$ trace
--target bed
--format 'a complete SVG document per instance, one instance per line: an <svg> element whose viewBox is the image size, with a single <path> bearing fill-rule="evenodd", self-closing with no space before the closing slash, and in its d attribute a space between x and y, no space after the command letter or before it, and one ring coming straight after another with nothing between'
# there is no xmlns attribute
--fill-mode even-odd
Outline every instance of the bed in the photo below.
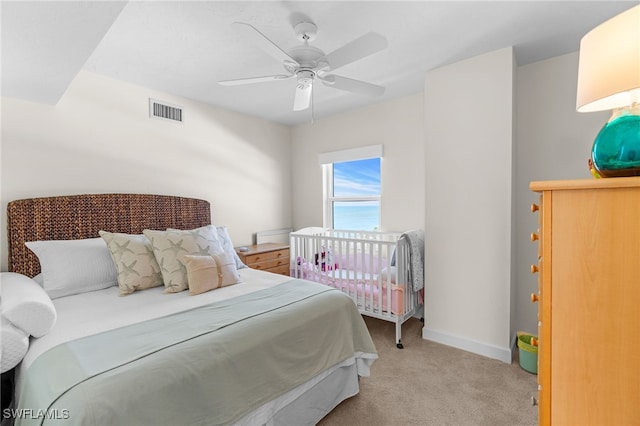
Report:
<svg viewBox="0 0 640 426"><path fill-rule="evenodd" d="M302 278L336 288L351 298L362 314L394 323L396 330L396 347L402 350L401 333L401 325L413 316L421 316L423 311L424 263L424 232L420 230L407 231L403 233L336 230L317 227L308 227L290 233L291 267L291 276Z"/></svg>
<svg viewBox="0 0 640 426"><path fill-rule="evenodd" d="M17 424L157 424L248 424L315 424L343 400L357 394L359 377L369 375L370 367L377 355L365 324L350 298L340 292L319 284L238 266L234 269L240 282L191 296L191 289L174 291L165 285L136 290L122 297L123 287L119 285L67 295L52 299L58 316L54 327L40 338L31 337L27 353L16 369L16 390L11 415ZM9 270L23 277L42 277L39 258L24 244L35 241L87 241L98 238L100 231L133 235L155 231L187 232L212 226L208 201L172 196L129 194L98 194L16 200L7 205ZM223 233L225 227L213 227Z"/></svg>

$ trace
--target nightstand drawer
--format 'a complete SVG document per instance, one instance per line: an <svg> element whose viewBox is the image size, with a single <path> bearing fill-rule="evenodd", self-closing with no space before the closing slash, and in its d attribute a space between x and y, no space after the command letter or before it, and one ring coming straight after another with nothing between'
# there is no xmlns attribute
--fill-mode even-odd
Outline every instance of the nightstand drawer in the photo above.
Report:
<svg viewBox="0 0 640 426"><path fill-rule="evenodd" d="M283 260L288 263L289 257L289 248L275 251L264 252L255 254L245 255L245 262L247 265L252 264L256 264L265 262L270 261L276 261Z"/></svg>
<svg viewBox="0 0 640 426"><path fill-rule="evenodd" d="M246 265L252 268L262 270L269 270L281 266L288 266L289 262L288 256L285 258L280 258L261 261L255 262L250 262Z"/></svg>
<svg viewBox="0 0 640 426"><path fill-rule="evenodd" d="M289 271L290 251L288 246L280 244L270 243L249 246L247 251L242 252L238 251L238 255L244 264L253 269L261 270L278 274L289 275Z"/></svg>
<svg viewBox="0 0 640 426"><path fill-rule="evenodd" d="M290 272L290 268L288 264L286 265L282 265L268 270L268 272L270 272L278 274L285 275L289 276Z"/></svg>

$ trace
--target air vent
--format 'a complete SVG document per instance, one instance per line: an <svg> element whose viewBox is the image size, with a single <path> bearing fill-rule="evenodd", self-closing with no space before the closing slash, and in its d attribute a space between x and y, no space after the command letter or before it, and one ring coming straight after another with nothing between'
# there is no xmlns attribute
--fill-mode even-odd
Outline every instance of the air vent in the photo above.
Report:
<svg viewBox="0 0 640 426"><path fill-rule="evenodd" d="M150 117L178 122L183 122L183 110L181 106L172 105L167 103L149 98L149 111Z"/></svg>

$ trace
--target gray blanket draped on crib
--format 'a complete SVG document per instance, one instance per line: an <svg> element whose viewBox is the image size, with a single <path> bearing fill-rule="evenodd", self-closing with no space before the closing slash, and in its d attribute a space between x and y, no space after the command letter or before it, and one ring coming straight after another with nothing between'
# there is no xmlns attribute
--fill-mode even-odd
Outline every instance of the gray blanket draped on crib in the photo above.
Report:
<svg viewBox="0 0 640 426"><path fill-rule="evenodd" d="M425 235L423 230L409 230L400 236L408 241L410 257L409 268L409 281L412 285L413 290L416 291L420 290L424 288L424 253ZM394 254L393 263L395 263L395 252Z"/></svg>
<svg viewBox="0 0 640 426"><path fill-rule="evenodd" d="M424 287L424 231L420 229L415 229L404 233L399 237L406 239L409 244L409 281L414 291L422 290ZM390 265L395 266L396 262L396 254L394 250Z"/></svg>

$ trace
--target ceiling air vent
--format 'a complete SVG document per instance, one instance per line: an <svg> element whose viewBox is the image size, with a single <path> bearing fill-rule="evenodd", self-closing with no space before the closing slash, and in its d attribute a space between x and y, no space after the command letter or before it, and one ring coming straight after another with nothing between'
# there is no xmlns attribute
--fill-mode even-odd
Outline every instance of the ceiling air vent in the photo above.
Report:
<svg viewBox="0 0 640 426"><path fill-rule="evenodd" d="M183 111L182 107L170 104L150 98L149 101L149 111L150 117L155 118L179 122L183 122Z"/></svg>

